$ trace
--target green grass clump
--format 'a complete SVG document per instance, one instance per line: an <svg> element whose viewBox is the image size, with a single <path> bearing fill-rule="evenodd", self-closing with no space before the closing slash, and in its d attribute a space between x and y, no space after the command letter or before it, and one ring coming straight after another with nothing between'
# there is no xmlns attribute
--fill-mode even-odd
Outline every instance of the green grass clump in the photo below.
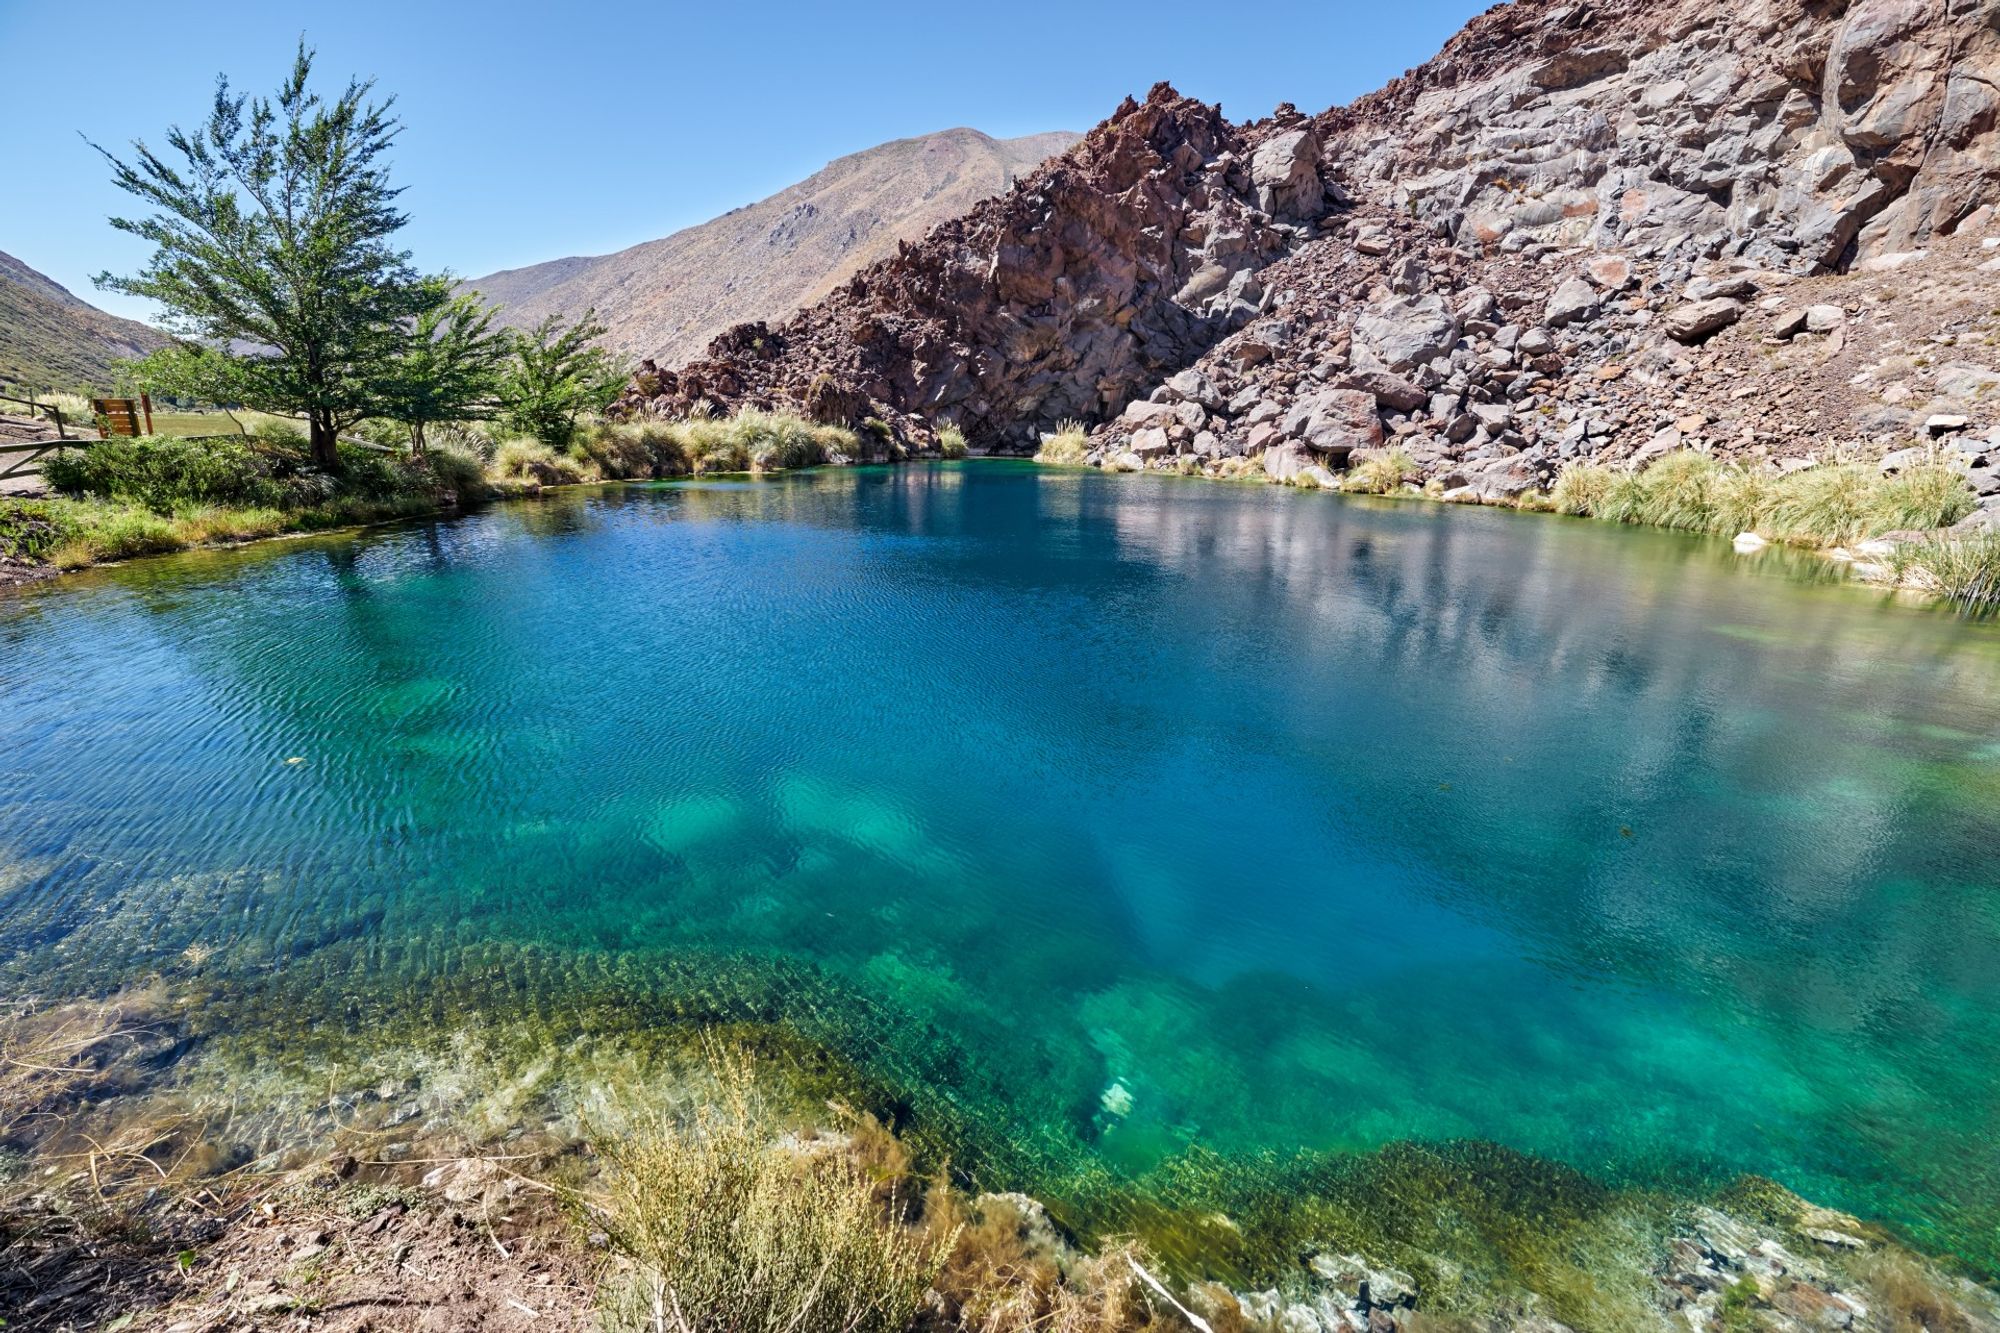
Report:
<svg viewBox="0 0 2000 1333"><path fill-rule="evenodd" d="M574 484L595 478L587 462L566 453L559 453L548 446L529 438L521 437L506 441L498 447L491 468L494 475L505 481L542 486Z"/></svg>
<svg viewBox="0 0 2000 1333"><path fill-rule="evenodd" d="M968 454L968 445L964 432L955 424L947 423L938 429L938 440L941 456L947 459L964 459Z"/></svg>
<svg viewBox="0 0 2000 1333"><path fill-rule="evenodd" d="M719 1103L706 1105L684 1126L656 1120L637 1125L600 1145L611 1166L605 1195L596 1201L612 1241L634 1264L633 1279L612 1294L606 1314L609 1327L692 1333L774 1333L835 1328L858 1333L898 1333L909 1326L956 1240L905 1224L892 1186L886 1202L865 1163L836 1145L776 1143L753 1121L747 1081L728 1080Z"/></svg>
<svg viewBox="0 0 2000 1333"><path fill-rule="evenodd" d="M1971 513L1977 501L1962 474L1943 463L1933 461L1910 466L1881 482L1871 498L1870 517L1879 532L1907 530L1929 531L1950 527Z"/></svg>
<svg viewBox="0 0 2000 1333"><path fill-rule="evenodd" d="M1781 476L1752 465L1727 463L1693 450L1682 450L1663 456L1641 471L1626 471L1597 464L1570 464L1560 472L1550 499L1559 512L1727 536L1751 530L1774 540L1820 546L1845 545L1887 531L1947 528L1970 512L1976 500L1962 474L1939 462L1918 463L1888 478L1861 464L1824 464Z"/></svg>
<svg viewBox="0 0 2000 1333"><path fill-rule="evenodd" d="M1666 454L1640 474L1643 486L1633 522L1696 532L1715 532L1716 508L1713 493L1717 479L1724 469L1713 457L1690 449Z"/></svg>
<svg viewBox="0 0 2000 1333"><path fill-rule="evenodd" d="M845 427L816 423L794 414L747 409L730 418L692 418L665 426L678 443L690 471L696 474L767 471L820 465L837 457L850 460L858 456L860 443L858 433Z"/></svg>
<svg viewBox="0 0 2000 1333"><path fill-rule="evenodd" d="M2000 533L1962 539L1898 543L1888 559L1890 572L1899 584L1933 595L1971 614L1988 614L2000 610Z"/></svg>
<svg viewBox="0 0 2000 1333"><path fill-rule="evenodd" d="M1400 490L1419 476L1421 470L1412 456L1402 447L1392 447L1378 451L1368 451L1356 457L1341 484L1342 490L1358 493L1384 495Z"/></svg>
<svg viewBox="0 0 2000 1333"><path fill-rule="evenodd" d="M621 480L656 479L684 475L693 470L682 438L668 422L644 420L631 422L606 423L579 435L575 451L595 466L603 477Z"/></svg>
<svg viewBox="0 0 2000 1333"><path fill-rule="evenodd" d="M1776 493L1759 530L1784 540L1826 546L1846 544L1868 535L1871 526L1872 492L1879 483L1871 472L1856 464L1826 464L1791 473L1778 481Z"/></svg>
<svg viewBox="0 0 2000 1333"><path fill-rule="evenodd" d="M1555 510L1560 513L1582 516L1597 516L1603 508L1618 475L1613 469L1603 465L1572 462L1561 469L1552 488L1550 497Z"/></svg>
<svg viewBox="0 0 2000 1333"><path fill-rule="evenodd" d="M1044 439L1034 458L1035 462L1047 465L1070 466L1083 465L1090 448L1087 430L1082 423L1073 419L1067 419L1059 423L1056 433Z"/></svg>

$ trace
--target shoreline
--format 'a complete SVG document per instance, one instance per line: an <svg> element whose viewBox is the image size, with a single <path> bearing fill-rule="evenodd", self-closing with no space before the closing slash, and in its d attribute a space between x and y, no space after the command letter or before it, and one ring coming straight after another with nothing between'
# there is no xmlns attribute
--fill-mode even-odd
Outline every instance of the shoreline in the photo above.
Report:
<svg viewBox="0 0 2000 1333"><path fill-rule="evenodd" d="M228 1136L258 1122L254 1099L220 1084L227 1060L203 1035L200 996L157 984L137 992L13 1012L0 1021L0 1141L12 1151L0 1176L1 1283L37 1274L10 1328L85 1328L133 1314L136 1329L211 1328L312 1316L320 1328L362 1330L389 1308L490 1327L586 1327L639 1261L621 1245L606 1173L664 1123L684 1133L726 1094L733 1061L756 1062L756 1141L787 1160L850 1154L902 1186L919 1227L949 1215L966 1238L935 1285L948 1292L975 1272L1013 1292L1029 1268L1083 1291L1116 1276L1153 1310L1146 1326L1202 1328L1169 1306L1236 1333L1427 1333L1431 1330L1756 1329L2000 1329L1996 1292L1871 1223L1809 1203L1769 1180L1747 1175L1700 1192L1606 1185L1566 1167L1479 1143L1390 1142L1367 1152L1337 1153L1290 1185L1223 1157L1206 1168L1252 1183L1226 1213L1194 1200L1144 1202L1111 1229L1084 1226L1061 1198L980 1185L875 1118L895 1091L796 1077L771 1053L749 1056L757 1030L696 1023L671 1036L681 1055L631 1064L600 1044L566 1115L536 1101L505 1111L460 1099L453 1080L500 1090L519 1080L518 1054L494 1045L431 1088L384 1075L372 1090L328 1064L325 1080L289 1075L292 1112L251 1132L266 1150L245 1161ZM1323 1191L1355 1188L1376 1201L1382 1231L1263 1229ZM925 1316L910 1329L971 1327ZM1245 1268L1251 1242L1278 1247ZM593 1054L569 1042L564 1054L589 1066ZM999 1278L985 1270L997 1250L1008 1260Z"/></svg>
<svg viewBox="0 0 2000 1333"><path fill-rule="evenodd" d="M598 487L645 485L731 478L769 479L787 474L870 466L934 465L939 463L1028 465L1054 474L1099 472L1114 475L1125 469L1037 461L1033 455L988 453L962 460L922 457L876 463L827 462L807 467L690 474L683 476L614 478L521 485L466 504L457 501L432 508L321 528L297 527L262 535L193 544L172 550L150 551L70 566L27 562L0 553L0 596L86 570L117 567L157 556L238 549L280 540L339 535L414 521L430 521L476 513L488 505ZM1616 528L1635 528L1715 540L1731 540L1714 534L1657 524L1562 512L1537 491L1529 493L1534 502L1490 499L1473 494L1444 495L1410 486L1379 493L1276 480L1249 466L1225 476L1146 469L1138 474L1303 491L1328 491L1340 497L1429 504L1588 520ZM1734 540L1739 555L1769 549L1794 551L1846 569L1848 582L1891 595L1893 600L1911 610L1978 615L1953 607L1949 595L1917 586L1895 574L1888 544L1871 539L1852 549L1844 545L1820 546L1759 538L1746 545L1741 534Z"/></svg>

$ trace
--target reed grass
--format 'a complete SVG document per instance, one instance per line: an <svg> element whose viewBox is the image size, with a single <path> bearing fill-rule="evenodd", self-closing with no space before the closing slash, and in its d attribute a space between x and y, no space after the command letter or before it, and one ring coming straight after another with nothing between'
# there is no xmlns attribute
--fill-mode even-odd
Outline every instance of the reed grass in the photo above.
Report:
<svg viewBox="0 0 2000 1333"><path fill-rule="evenodd" d="M1930 594L1970 614L1989 614L2000 610L2000 533L1955 540L1945 539L1896 544L1888 556L1888 570L1898 584Z"/></svg>
<svg viewBox="0 0 2000 1333"><path fill-rule="evenodd" d="M1384 495L1398 491L1421 475L1421 469L1412 456L1403 448L1393 446L1385 449L1367 451L1353 460L1341 483L1341 490L1357 493Z"/></svg>
<svg viewBox="0 0 2000 1333"><path fill-rule="evenodd" d="M1075 466L1084 464L1090 449L1087 429L1081 422L1073 419L1066 419L1059 424L1056 432L1043 440L1033 460L1039 464L1059 466Z"/></svg>
<svg viewBox="0 0 2000 1333"><path fill-rule="evenodd" d="M1571 464L1561 471L1550 496L1554 507L1563 513L1726 536L1751 531L1773 540L1819 546L1843 545L1890 531L1944 529L1969 514L1976 500L1964 477L1941 461L1924 461L1886 477L1859 463L1829 463L1781 476L1750 465L1725 462L1689 449L1666 455L1642 470L1632 471L1596 464Z"/></svg>

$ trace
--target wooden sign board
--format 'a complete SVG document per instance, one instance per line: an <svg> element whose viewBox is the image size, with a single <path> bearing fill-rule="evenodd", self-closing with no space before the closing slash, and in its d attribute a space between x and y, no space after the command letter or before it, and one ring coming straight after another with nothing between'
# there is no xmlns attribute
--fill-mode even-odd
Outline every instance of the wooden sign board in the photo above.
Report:
<svg viewBox="0 0 2000 1333"><path fill-rule="evenodd" d="M151 416L149 394L140 399L120 398L96 398L91 400L93 412L103 424L103 433L108 436L136 437L151 433Z"/></svg>

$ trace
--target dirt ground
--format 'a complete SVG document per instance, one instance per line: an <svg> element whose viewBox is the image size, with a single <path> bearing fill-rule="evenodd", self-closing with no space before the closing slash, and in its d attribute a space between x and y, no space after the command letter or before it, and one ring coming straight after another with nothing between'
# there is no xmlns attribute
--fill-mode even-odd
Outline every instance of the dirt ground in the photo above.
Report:
<svg viewBox="0 0 2000 1333"><path fill-rule="evenodd" d="M200 1195L147 1220L144 1233L36 1202L0 1220L0 1315L7 1333L160 1330L165 1333L310 1327L317 1330L584 1330L598 1327L591 1294L605 1255L548 1190L485 1158L428 1165L416 1184L396 1183L413 1168L385 1171L339 1159L260 1198L227 1205Z"/></svg>

